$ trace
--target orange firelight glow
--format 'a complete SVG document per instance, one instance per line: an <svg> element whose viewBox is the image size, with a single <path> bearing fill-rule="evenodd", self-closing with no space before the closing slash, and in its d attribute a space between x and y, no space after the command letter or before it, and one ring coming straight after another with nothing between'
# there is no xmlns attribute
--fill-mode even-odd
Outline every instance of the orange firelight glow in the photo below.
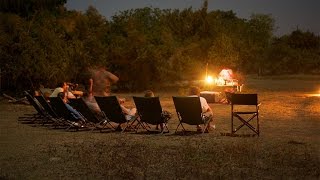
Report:
<svg viewBox="0 0 320 180"><path fill-rule="evenodd" d="M206 81L208 84L212 84L213 82L213 77L212 76L208 76L206 77Z"/></svg>
<svg viewBox="0 0 320 180"><path fill-rule="evenodd" d="M308 97L320 97L320 91L319 89L318 93L312 94L304 94Z"/></svg>

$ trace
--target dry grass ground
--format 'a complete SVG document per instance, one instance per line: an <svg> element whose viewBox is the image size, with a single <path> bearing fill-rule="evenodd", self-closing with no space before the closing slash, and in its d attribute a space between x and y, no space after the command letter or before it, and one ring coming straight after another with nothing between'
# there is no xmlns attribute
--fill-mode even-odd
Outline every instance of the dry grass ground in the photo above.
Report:
<svg viewBox="0 0 320 180"><path fill-rule="evenodd" d="M169 123L170 133L164 135L148 134L137 134L130 132L122 133L104 133L83 131L77 132L70 132L39 126L34 127L30 125L18 123L17 119L24 114L35 112L31 106L14 104L10 104L2 97L0 104L0 179L320 179L320 97L309 97L304 94L320 93L320 76L298 76L293 77L248 78L244 88L244 92L251 93L258 93L259 99L262 103L260 117L261 137L237 137L221 136L221 133L230 132L230 106L223 104L210 104L215 113L216 130L203 135L197 134L182 136L173 134L178 122L171 96L175 93L159 93L163 108L175 114ZM131 96L140 94L117 94L128 99L127 106L133 105ZM241 133L247 133L251 132L244 129ZM190 125L187 129L194 130Z"/></svg>

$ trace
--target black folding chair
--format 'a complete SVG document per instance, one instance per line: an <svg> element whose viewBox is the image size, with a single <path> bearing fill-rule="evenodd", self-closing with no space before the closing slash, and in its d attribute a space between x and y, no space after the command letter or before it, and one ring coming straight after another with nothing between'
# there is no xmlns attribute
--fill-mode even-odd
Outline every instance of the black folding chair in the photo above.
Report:
<svg viewBox="0 0 320 180"><path fill-rule="evenodd" d="M260 103L258 103L258 95L256 94L231 94L231 99L230 97L231 105L231 134L233 135L239 130L243 127L246 126L259 136L260 132L259 127L259 109ZM234 117L235 117L242 122L241 123L237 128L234 128ZM256 118L256 123L255 125L249 124L251 123L249 122ZM241 106L243 107L238 107L236 108L241 108L241 110L237 109L234 108L237 106ZM247 118L243 117L245 116L249 116ZM242 106L247 106L245 107Z"/></svg>
<svg viewBox="0 0 320 180"><path fill-rule="evenodd" d="M48 114L41 105L28 91L24 91L24 93L29 103L34 107L37 112L38 113L32 114L25 114L25 116L21 117L19 117L19 121L23 122L24 123L31 123L29 124L36 123L41 123L43 126L46 122L50 121L50 118Z"/></svg>
<svg viewBox="0 0 320 180"><path fill-rule="evenodd" d="M75 121L79 121L79 119L75 119L71 112L68 109L63 101L60 97L50 97L50 102L51 106L56 113L59 118L63 120L62 121L67 127L68 125L67 130L71 129L75 129L76 131L83 127L85 127L85 125L80 125L80 124L75 122ZM84 117L83 119L80 120L84 120Z"/></svg>
<svg viewBox="0 0 320 180"><path fill-rule="evenodd" d="M161 131L161 133L164 133L166 128L166 132L170 132L169 131L167 124L168 120L172 117L168 116L165 116L162 110L162 108L160 102L159 97L139 97L133 96L133 98L135 105L136 106L139 118L138 123L136 127L136 131L138 130L139 126L141 126L148 131L150 131L150 126L149 128L148 124L155 125L163 124L165 126L164 127Z"/></svg>
<svg viewBox="0 0 320 180"><path fill-rule="evenodd" d="M58 116L54 111L51 106L45 99L42 95L38 95L40 96L35 96L35 97L37 100L48 113L51 117L56 118L58 118Z"/></svg>
<svg viewBox="0 0 320 180"><path fill-rule="evenodd" d="M120 130L123 132L125 131L127 127L129 127L136 118L136 117L131 118L133 119L127 119L124 113L123 113L118 100L116 96L111 96L101 97L95 96L95 99L103 114L105 119L98 123L104 125L100 128L100 131L110 125L112 129L116 130ZM118 125L115 129L111 122L119 124ZM125 124L125 126L121 129L121 124Z"/></svg>
<svg viewBox="0 0 320 180"><path fill-rule="evenodd" d="M95 124L100 122L101 121L98 117L88 106L82 98L78 98L74 99L69 99L70 105L80 113L85 119L87 123L87 126L95 126Z"/></svg>
<svg viewBox="0 0 320 180"><path fill-rule="evenodd" d="M208 126L211 119L209 118L205 118L204 114L202 113L202 109L200 101L200 97L179 97L173 96L173 100L176 111L178 116L179 122L175 132L176 133L180 125L182 129L184 133L186 131L184 127L183 128L183 123L191 125L202 125L201 129L203 134L205 132Z"/></svg>
<svg viewBox="0 0 320 180"><path fill-rule="evenodd" d="M52 126L53 125L56 129L57 126L65 126L65 123L63 118L59 117L52 107L51 106L49 102L47 102L45 98L41 95L37 96L35 96L36 99L41 105L50 117L50 120L54 121L53 122Z"/></svg>

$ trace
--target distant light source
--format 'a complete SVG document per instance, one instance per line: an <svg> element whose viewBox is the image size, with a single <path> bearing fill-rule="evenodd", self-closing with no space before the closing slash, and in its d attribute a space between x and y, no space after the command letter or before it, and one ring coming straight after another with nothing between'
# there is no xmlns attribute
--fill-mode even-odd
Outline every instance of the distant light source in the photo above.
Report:
<svg viewBox="0 0 320 180"><path fill-rule="evenodd" d="M320 97L320 88L319 91L317 93L313 94L304 94L308 97Z"/></svg>
<svg viewBox="0 0 320 180"><path fill-rule="evenodd" d="M212 76L208 76L206 77L206 81L208 84L212 84L213 82L213 77Z"/></svg>
<svg viewBox="0 0 320 180"><path fill-rule="evenodd" d="M222 69L219 75L222 79L227 80L228 80L232 79L233 73L231 69Z"/></svg>

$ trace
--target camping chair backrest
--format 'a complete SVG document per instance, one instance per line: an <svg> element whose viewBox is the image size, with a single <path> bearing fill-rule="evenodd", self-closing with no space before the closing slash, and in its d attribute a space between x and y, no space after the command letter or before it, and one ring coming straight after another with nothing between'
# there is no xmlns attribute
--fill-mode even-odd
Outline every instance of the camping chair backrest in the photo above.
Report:
<svg viewBox="0 0 320 180"><path fill-rule="evenodd" d="M177 97L173 96L173 100L174 104L179 120L183 123L185 123L191 125L199 125L204 123L204 122L202 118L202 110L200 101L200 97Z"/></svg>
<svg viewBox="0 0 320 180"><path fill-rule="evenodd" d="M87 120L91 122L98 123L100 121L98 117L94 114L84 101L82 98L77 98L75 99L69 99L70 103L70 105L83 115Z"/></svg>
<svg viewBox="0 0 320 180"><path fill-rule="evenodd" d="M50 98L50 102L51 106L59 117L62 118L66 119L67 120L75 120L72 115L70 111L67 108L63 101L60 97L48 97Z"/></svg>
<svg viewBox="0 0 320 180"><path fill-rule="evenodd" d="M258 98L257 94L231 94L231 99L230 97L231 105L258 105Z"/></svg>
<svg viewBox="0 0 320 180"><path fill-rule="evenodd" d="M133 99L139 115L140 119L140 121L155 125L157 124L164 123L164 117L163 119L161 115L162 113L162 108L160 102L159 97L139 97L133 96Z"/></svg>
<svg viewBox="0 0 320 180"><path fill-rule="evenodd" d="M113 122L118 123L126 123L127 121L124 114L123 113L118 100L116 96L107 96L103 97L95 96L95 99L97 103L101 110L108 119Z"/></svg>
<svg viewBox="0 0 320 180"><path fill-rule="evenodd" d="M50 116L54 118L58 118L57 114L55 112L52 108L51 106L45 99L42 95L38 95L40 96L35 96L35 97L42 106L47 112Z"/></svg>
<svg viewBox="0 0 320 180"><path fill-rule="evenodd" d="M26 97L29 102L36 110L40 115L44 115L44 111L42 106L39 106L41 105L37 103L31 94L27 91L24 92Z"/></svg>

